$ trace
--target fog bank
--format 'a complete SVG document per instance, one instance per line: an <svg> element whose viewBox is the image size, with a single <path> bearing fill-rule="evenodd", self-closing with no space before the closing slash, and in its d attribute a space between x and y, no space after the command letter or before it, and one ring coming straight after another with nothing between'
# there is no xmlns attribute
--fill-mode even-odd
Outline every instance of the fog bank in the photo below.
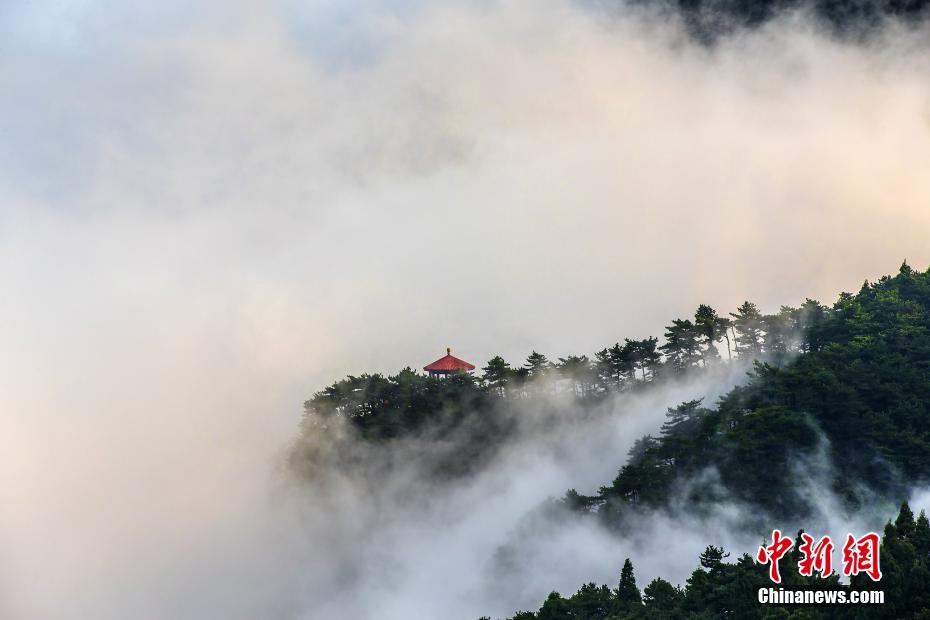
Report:
<svg viewBox="0 0 930 620"><path fill-rule="evenodd" d="M723 314L748 297L768 311L812 296L830 303L838 292L894 270L905 256L915 266L930 264L928 55L920 33L889 32L864 45L838 44L793 15L707 48L693 44L676 24L621 12L611 16L563 1L348 3L166 3L144 10L91 0L66 7L50 2L0 10L0 440L0 615L21 618L313 618L348 601L313 599L328 578L364 586L356 613L399 613L428 582L390 564L403 542L440 533L448 513L426 513L437 522L404 531L391 520L373 543L380 573L335 572L312 558L373 547L340 547L316 534L334 515L292 485L279 463L297 429L302 399L342 374L423 366L450 346L476 364L500 352L514 363L534 348L551 356L591 352L626 336L658 335L666 322L708 302ZM519 495L521 467L503 462L487 479L513 519L549 492L608 482L618 460L594 454L584 467L532 469L533 493ZM460 510L461 536L422 550L435 575L496 546L507 525L473 512L481 502L465 488L447 499ZM444 611L476 609L484 591L467 580L464 588L429 602ZM656 402L643 419L658 420L668 403ZM591 578L615 569L581 564ZM551 575L554 588L579 575ZM636 437L639 426L606 437Z"/></svg>

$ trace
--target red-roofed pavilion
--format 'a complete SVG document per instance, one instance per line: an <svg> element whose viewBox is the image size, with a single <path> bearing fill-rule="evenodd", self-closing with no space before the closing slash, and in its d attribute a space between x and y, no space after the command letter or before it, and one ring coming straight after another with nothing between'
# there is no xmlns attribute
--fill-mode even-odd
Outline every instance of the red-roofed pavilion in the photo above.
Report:
<svg viewBox="0 0 930 620"><path fill-rule="evenodd" d="M432 376L443 376L458 372L469 372L475 369L474 365L451 355L451 348L447 348L447 355L422 368Z"/></svg>

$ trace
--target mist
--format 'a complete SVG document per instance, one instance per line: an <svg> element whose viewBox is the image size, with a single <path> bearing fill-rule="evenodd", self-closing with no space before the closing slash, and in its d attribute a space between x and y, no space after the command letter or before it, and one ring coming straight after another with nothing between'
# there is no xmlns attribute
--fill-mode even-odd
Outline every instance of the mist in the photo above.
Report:
<svg viewBox="0 0 930 620"><path fill-rule="evenodd" d="M525 583L519 600L501 599L486 584L495 550L545 497L610 482L633 440L659 425L666 407L688 398L718 394L740 377L657 395L653 402L624 403L608 433L589 425L576 431L597 450L582 456L552 455L540 444L523 445L413 518L388 495L369 506L350 483L316 496L283 466L308 395L346 373L421 367L449 346L476 364L499 353L515 363L534 349L550 354L589 353L621 338L660 334L664 324L706 302L724 313L749 298L768 311L812 297L825 301L908 262L929 264L930 149L926 33L886 29L864 43L838 42L795 14L706 46L694 43L676 22L625 10L609 13L563 1L352 3L165 3L144 10L91 0L66 6L42 2L0 9L0 485L0 615L18 618L254 618L379 617L502 614L595 576L611 582L626 552L644 573L677 576L693 563L706 534L682 537L683 566L652 565L637 541L608 541L595 529L572 530L572 544L591 551L568 572L514 575ZM358 540L358 526L381 518L370 506L388 510L371 540ZM440 575L445 588L426 599Z"/></svg>

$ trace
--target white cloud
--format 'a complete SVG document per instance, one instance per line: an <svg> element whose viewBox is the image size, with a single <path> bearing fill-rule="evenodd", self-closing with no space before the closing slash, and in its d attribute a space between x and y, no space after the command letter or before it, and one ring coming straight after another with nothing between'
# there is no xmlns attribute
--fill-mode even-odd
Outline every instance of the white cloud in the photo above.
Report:
<svg viewBox="0 0 930 620"><path fill-rule="evenodd" d="M534 348L548 353L589 352L622 337L659 333L664 322L706 301L725 311L748 297L767 309L813 296L825 299L893 269L904 256L914 265L929 264L927 56L915 37L902 34L862 46L836 43L788 22L730 39L712 50L689 44L671 25L592 13L565 2L449 3L362 10L342 37L368 50L347 64L306 38L319 35L282 7L243 3L168 13L151 28L130 13L86 12L68 23L67 45L42 44L58 36L19 26L0 59L0 136L0 325L0 533L5 601L20 616L150 617L154 610L175 617L252 617L272 600L283 617L303 598L273 577L305 566L300 530L295 513L266 504L271 464L295 432L300 402L321 384L345 373L426 364L449 344L476 364L499 352L512 359Z"/></svg>

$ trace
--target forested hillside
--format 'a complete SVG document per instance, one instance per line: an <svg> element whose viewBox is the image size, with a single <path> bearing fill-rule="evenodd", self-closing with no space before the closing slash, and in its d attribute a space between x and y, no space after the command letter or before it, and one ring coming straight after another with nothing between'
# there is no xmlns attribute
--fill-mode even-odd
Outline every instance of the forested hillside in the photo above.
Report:
<svg viewBox="0 0 930 620"><path fill-rule="evenodd" d="M801 12L814 23L841 37L854 38L866 36L877 31L884 25L918 24L927 18L928 0L863 0L856 2L832 0L633 0L629 4L658 10L666 14L678 14L693 34L707 41L714 41L719 35L729 33L740 27L758 27L773 19L794 11Z"/></svg>
<svg viewBox="0 0 930 620"><path fill-rule="evenodd" d="M926 483L930 468L930 272L916 272L905 264L896 276L865 284L857 295L843 293L831 309L817 312L807 323L800 355L781 367L758 363L751 382L730 392L713 408L694 400L669 411L660 436L640 439L615 481L590 498L571 492L563 503L619 529L648 507L658 508L677 495L676 482L701 479L694 474L710 468L719 474L713 485L689 484L688 506L696 511L713 503L721 485L727 496L757 508L760 515L803 515L808 505L795 486L794 466L819 445L827 445L832 488L853 508L867 498L905 496L914 485ZM588 584L567 600L554 592L537 613L521 612L513 620L588 618L784 618L930 618L930 526L922 513L916 520L906 504L895 521L886 526L882 546L883 579L878 585L887 595L887 605L849 610L845 608L791 610L756 605L752 597L757 588L768 584L765 571L746 554L733 563L724 562L721 550L709 546L697 569L682 590L658 578L639 593L633 581L631 564L626 564L617 590ZM872 587L867 580L853 578L853 587ZM801 583L794 557L794 573L787 583Z"/></svg>
<svg viewBox="0 0 930 620"><path fill-rule="evenodd" d="M400 446L414 436L417 444L447 446L433 455L436 475L462 475L481 467L521 424L515 411L544 410L555 416L567 409L589 416L615 394L642 392L731 363L755 361L749 381L711 404L694 399L669 410L659 435L640 438L615 479L590 495L569 490L560 505L621 532L648 511L665 508L673 498L695 512L711 508L722 498L755 508L758 515L804 517L810 508L792 473L814 455L828 462L827 483L850 510L876 498L900 501L914 485L927 481L930 469L930 272L917 272L904 263L897 275L864 284L858 294L843 293L831 308L811 300L766 316L748 301L725 316L702 304L692 318L671 320L662 338L626 339L589 356L572 354L552 361L536 351L519 367L493 356L476 376L460 373L442 381L405 369L393 376L371 375L350 376L320 391L305 403L304 433L313 434L338 419L351 441L342 444L336 465L358 461L352 446ZM589 584L568 600L553 594L536 615L525 611L514 618L701 617L759 617L759 606L738 607L765 575L747 556L729 564L720 550L709 548L683 591L659 579L641 593L622 580L619 591ZM905 507L898 524L885 532L892 580L897 562L926 573L927 522L923 516L915 522ZM292 459L296 465L319 464L316 455L297 448ZM922 578L893 585L904 593L923 586ZM895 615L862 617L914 617L922 602Z"/></svg>
<svg viewBox="0 0 930 620"><path fill-rule="evenodd" d="M821 441L827 441L834 468L833 487L852 503L858 500L855 489L863 487L888 493L901 493L912 483L927 479L930 469L930 275L913 271L906 264L894 278L886 277L874 284L865 284L857 295L843 294L830 310L812 314L801 348L804 352L786 365L758 364L749 383L730 392L715 407L705 408L696 400L672 410L659 438L644 437L615 481L601 489L596 499L604 504L600 512L608 521L618 519L627 508L641 504L662 504L676 478L714 466L727 490L740 499L777 514L803 510L804 502L791 486L791 463L812 453ZM701 488L694 488L694 501L701 501Z"/></svg>
<svg viewBox="0 0 930 620"><path fill-rule="evenodd" d="M757 589L772 587L767 568L759 565L748 553L729 561L729 553L720 547L708 546L697 560L699 565L681 587L656 577L640 590L632 562L625 559L616 587L586 583L574 594L566 598L553 591L536 612L524 611L516 613L510 620L672 620L734 618L750 620L773 619L807 620L851 618L855 619L926 620L930 617L930 522L923 512L916 518L905 502L894 520L887 523L883 532L881 548L882 580L876 583L864 575L852 576L850 584L841 585L836 574L824 579L818 575L807 577L799 575L798 562L802 558L796 544L781 561L781 587L829 588L884 591L884 604L823 606L761 605L756 600Z"/></svg>
<svg viewBox="0 0 930 620"><path fill-rule="evenodd" d="M409 444L409 439L429 439L412 449L429 450L436 473L461 474L481 465L516 432L526 431L523 412L532 411L533 432L547 429L546 422L608 414L605 409L617 395L642 394L665 385L720 371L729 363L746 366L759 359L777 367L809 347L802 335L830 312L815 301L807 300L799 308L783 307L775 314L764 314L749 300L724 316L706 304L698 307L693 317L671 320L660 343L660 338L624 339L589 355L572 354L552 359L534 350L520 366L494 355L477 374L458 373L441 380L406 368L394 375L364 374L344 378L318 392L305 402L304 437L315 436L338 420L351 438L334 456L343 464L353 461L352 453L360 443L371 445ZM296 446L292 460L297 467L313 466L321 457L314 442L301 442Z"/></svg>

